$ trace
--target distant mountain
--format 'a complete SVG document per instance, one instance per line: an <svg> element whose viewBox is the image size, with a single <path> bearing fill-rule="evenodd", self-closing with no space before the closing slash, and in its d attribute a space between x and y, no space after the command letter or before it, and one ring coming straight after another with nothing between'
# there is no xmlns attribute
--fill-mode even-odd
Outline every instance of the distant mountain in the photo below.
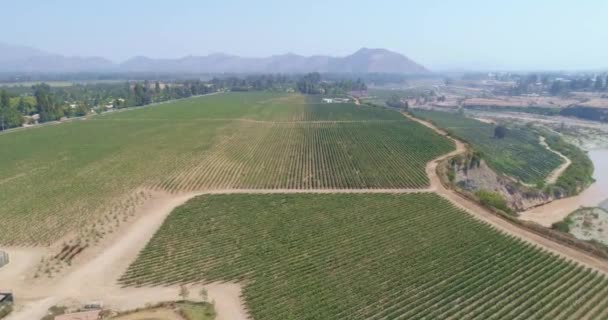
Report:
<svg viewBox="0 0 608 320"><path fill-rule="evenodd" d="M34 48L23 46L14 46L2 43L0 43L0 63L4 62L13 61L19 60L25 57L41 57L50 55L50 54Z"/></svg>
<svg viewBox="0 0 608 320"><path fill-rule="evenodd" d="M17 72L165 72L188 73L295 73L318 72L345 73L382 73L419 74L430 73L427 69L402 55L385 49L372 49L364 48L347 57L313 56L308 57L290 53L261 58L254 58L242 57L220 53L203 56L188 56L176 59L154 59L143 56L134 57L122 63L116 64L106 59L98 57L68 57L50 53L27 47L23 47L0 44L0 71Z"/></svg>
<svg viewBox="0 0 608 320"><path fill-rule="evenodd" d="M335 59L329 66L328 71L342 73L346 72L357 73L387 73L410 74L421 74L430 72L426 68L416 63L403 55L384 49L374 49L362 48L353 54L342 58Z"/></svg>
<svg viewBox="0 0 608 320"><path fill-rule="evenodd" d="M56 54L49 53L33 48L22 46L14 46L0 43L0 71L15 72L72 72L95 71L109 71L115 68L115 65L110 61L106 59L97 57L68 57Z"/></svg>

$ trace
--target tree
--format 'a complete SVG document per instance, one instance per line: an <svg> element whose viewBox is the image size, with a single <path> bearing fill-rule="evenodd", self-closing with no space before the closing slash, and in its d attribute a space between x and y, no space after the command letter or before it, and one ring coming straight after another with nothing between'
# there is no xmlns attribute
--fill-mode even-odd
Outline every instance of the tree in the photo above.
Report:
<svg viewBox="0 0 608 320"><path fill-rule="evenodd" d="M189 290L185 285L180 285L179 294L179 296L183 299L181 300L186 300L189 296Z"/></svg>
<svg viewBox="0 0 608 320"><path fill-rule="evenodd" d="M205 302L209 301L208 300L208 292L206 288L202 288L199 293L200 296L202 301Z"/></svg>
<svg viewBox="0 0 608 320"><path fill-rule="evenodd" d="M395 94L394 94L389 97L389 98L386 102L386 103L389 107L403 109L407 110L409 107L409 103L408 103L402 99L399 95Z"/></svg>
<svg viewBox="0 0 608 320"><path fill-rule="evenodd" d="M595 81L594 88L596 91L600 91L603 90L604 86L603 78L599 76L597 76Z"/></svg>
<svg viewBox="0 0 608 320"><path fill-rule="evenodd" d="M159 81L156 81L155 84L155 93L158 94L161 92L160 84Z"/></svg>
<svg viewBox="0 0 608 320"><path fill-rule="evenodd" d="M10 97L9 97L7 92L3 90L1 91L0 92L0 130L4 131L8 126L6 122L7 113L10 106Z"/></svg>
<svg viewBox="0 0 608 320"><path fill-rule="evenodd" d="M54 96L51 92L51 89L49 85L43 83L33 86L34 94L36 101L36 111L40 114L40 118L41 122L57 120L63 115L60 109L55 105Z"/></svg>
<svg viewBox="0 0 608 320"><path fill-rule="evenodd" d="M11 106L9 94L5 91L3 89L0 93L0 130L4 130L15 127L21 126L23 122L23 118L20 112L15 107Z"/></svg>
<svg viewBox="0 0 608 320"><path fill-rule="evenodd" d="M564 91L565 90L565 86L563 82L561 81L554 81L551 86L551 87L549 91L552 95L558 95Z"/></svg>
<svg viewBox="0 0 608 320"><path fill-rule="evenodd" d="M25 98L21 97L18 102L17 106L17 110L22 114L25 115L29 115L36 111L35 110L34 106L27 101L26 102Z"/></svg>
<svg viewBox="0 0 608 320"><path fill-rule="evenodd" d="M500 139L506 138L505 137L507 133L507 128L504 126L500 125L496 127L495 128L494 133L494 137Z"/></svg>

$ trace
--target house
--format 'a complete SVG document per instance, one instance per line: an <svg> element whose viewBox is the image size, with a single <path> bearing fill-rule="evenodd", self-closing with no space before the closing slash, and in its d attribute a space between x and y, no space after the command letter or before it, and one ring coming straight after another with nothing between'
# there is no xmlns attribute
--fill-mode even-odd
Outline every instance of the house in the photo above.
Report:
<svg viewBox="0 0 608 320"><path fill-rule="evenodd" d="M335 103L346 103L350 102L350 99L348 98L334 98L333 101Z"/></svg>
<svg viewBox="0 0 608 320"><path fill-rule="evenodd" d="M97 320L101 319L100 312L101 314L101 310L93 310L91 311L87 311L71 313L55 316L54 320Z"/></svg>

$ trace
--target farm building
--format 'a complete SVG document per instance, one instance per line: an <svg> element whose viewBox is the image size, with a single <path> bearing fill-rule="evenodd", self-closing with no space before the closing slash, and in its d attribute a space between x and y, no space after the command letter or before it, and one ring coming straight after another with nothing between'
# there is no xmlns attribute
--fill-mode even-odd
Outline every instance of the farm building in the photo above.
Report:
<svg viewBox="0 0 608 320"><path fill-rule="evenodd" d="M88 311L72 313L65 314L56 316L53 320L97 320L101 319L101 315L100 317L101 310L94 310L92 311Z"/></svg>
<svg viewBox="0 0 608 320"><path fill-rule="evenodd" d="M346 103L350 102L350 99L348 98L324 98L321 100L325 103L330 103L328 104L335 103Z"/></svg>

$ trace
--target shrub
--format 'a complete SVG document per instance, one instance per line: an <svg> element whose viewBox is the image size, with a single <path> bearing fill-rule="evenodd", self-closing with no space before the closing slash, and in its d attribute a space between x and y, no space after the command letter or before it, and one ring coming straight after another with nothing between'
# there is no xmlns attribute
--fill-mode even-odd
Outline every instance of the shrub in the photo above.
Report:
<svg viewBox="0 0 608 320"><path fill-rule="evenodd" d="M498 209L508 213L512 213L512 211L509 207L505 199L498 193L485 190L480 190L475 193L482 205L489 207Z"/></svg>
<svg viewBox="0 0 608 320"><path fill-rule="evenodd" d="M563 220L552 224L552 229L557 230L561 232L568 233L570 230L571 219L568 217L567 218Z"/></svg>

